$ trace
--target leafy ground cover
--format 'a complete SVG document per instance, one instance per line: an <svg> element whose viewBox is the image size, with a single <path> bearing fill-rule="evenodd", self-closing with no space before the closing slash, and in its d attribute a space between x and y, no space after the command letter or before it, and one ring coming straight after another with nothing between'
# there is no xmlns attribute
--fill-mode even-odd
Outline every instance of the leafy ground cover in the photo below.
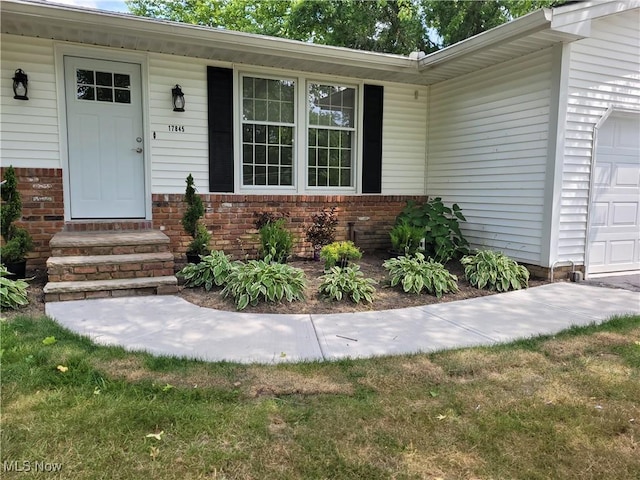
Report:
<svg viewBox="0 0 640 480"><path fill-rule="evenodd" d="M306 280L306 287L304 293L305 300L301 302L262 303L247 307L244 311L254 313L337 313L378 310L384 310L460 300L496 293L475 288L464 278L464 269L458 261L451 261L445 266L449 271L457 276L459 291L445 294L441 298L425 293L420 294L404 293L401 287L390 287L391 279L388 271L383 266L384 261L389 258L386 254L374 253L365 255L357 261L364 278L372 278L376 283L376 289L372 303L362 302L357 304L345 297L342 301L334 301L320 294L319 290L325 274L324 262L298 258L288 264L304 271ZM203 288L182 288L179 295L189 302L205 307L233 311L237 310L231 298L224 298L220 290L207 291ZM538 279L532 279L529 283L531 288L548 282Z"/></svg>
<svg viewBox="0 0 640 480"><path fill-rule="evenodd" d="M43 317L18 316L1 322L2 478L24 478L25 474L8 468L22 461L60 463L60 474L32 471L28 478L107 479L153 478L158 479L469 479L636 479L640 466L640 316L615 318L600 326L572 329L552 337L542 337L496 347L465 349L418 355L270 366L209 363L126 352L119 348L99 347Z"/></svg>

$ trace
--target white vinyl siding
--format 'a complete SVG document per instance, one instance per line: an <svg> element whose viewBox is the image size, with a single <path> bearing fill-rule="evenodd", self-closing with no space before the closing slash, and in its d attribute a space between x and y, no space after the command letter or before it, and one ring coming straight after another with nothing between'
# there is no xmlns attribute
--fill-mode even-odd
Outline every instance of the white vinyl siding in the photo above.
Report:
<svg viewBox="0 0 640 480"><path fill-rule="evenodd" d="M151 170L153 193L180 193L184 191L184 179L191 172L200 193L208 192L208 148L207 89L206 66L213 63L199 59L149 53L149 91L151 146L152 163ZM396 84L384 84L383 151L382 194L424 195L426 131L427 87ZM171 90L176 84L180 84L185 95L185 112L173 112L171 104ZM284 75L317 81L316 77L296 72L289 72ZM184 132L169 131L170 125L184 126ZM355 174L361 176L360 167L356 167Z"/></svg>
<svg viewBox="0 0 640 480"><path fill-rule="evenodd" d="M52 40L1 34L1 55L0 108L2 112L0 130L0 157L4 166L47 168L61 168L60 153L53 44ZM12 80L15 71L18 67L28 75L28 101L13 99Z"/></svg>
<svg viewBox="0 0 640 480"><path fill-rule="evenodd" d="M383 126L382 194L389 195L425 195L425 163L427 118L427 88L423 86L384 84Z"/></svg>
<svg viewBox="0 0 640 480"><path fill-rule="evenodd" d="M149 54L149 121L151 136L151 172L153 193L183 193L185 188L185 178L190 172L193 176L199 193L208 193L209 178L208 155L207 73L206 68L208 63L202 60L169 55ZM181 85L185 98L185 112L173 112L171 89L177 84Z"/></svg>
<svg viewBox="0 0 640 480"><path fill-rule="evenodd" d="M630 11L592 21L591 37L570 44L570 66L562 190L562 200L559 223L558 259L563 261L572 260L578 263L584 262L594 130L595 126L610 106L640 111L640 9Z"/></svg>
<svg viewBox="0 0 640 480"><path fill-rule="evenodd" d="M551 88L552 49L546 49L469 75L433 85L430 91L428 150L427 157L427 196L442 197L446 204L458 203L467 220L463 225L463 232L473 247L499 250L519 261L540 263L542 253L544 204Z"/></svg>

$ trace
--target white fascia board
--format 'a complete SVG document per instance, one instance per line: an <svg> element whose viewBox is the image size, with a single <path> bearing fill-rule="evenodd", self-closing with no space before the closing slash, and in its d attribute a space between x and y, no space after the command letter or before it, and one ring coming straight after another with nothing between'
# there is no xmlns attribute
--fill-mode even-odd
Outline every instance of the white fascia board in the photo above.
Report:
<svg viewBox="0 0 640 480"><path fill-rule="evenodd" d="M540 9L507 23L481 33L438 51L421 58L419 61L419 69L423 70L475 52L480 50L484 50L496 44L503 44L539 31L550 28L553 15L551 9Z"/></svg>
<svg viewBox="0 0 640 480"><path fill-rule="evenodd" d="M26 0L2 0L1 7L3 14L11 14L43 19L49 24L85 26L94 30L127 31L149 39L170 40L178 40L199 45L206 44L230 50L248 50L260 54L321 61L384 71L396 72L402 70L417 72L416 61L405 56L373 52L323 45L317 45L300 41L247 33L144 17L140 17L128 14Z"/></svg>

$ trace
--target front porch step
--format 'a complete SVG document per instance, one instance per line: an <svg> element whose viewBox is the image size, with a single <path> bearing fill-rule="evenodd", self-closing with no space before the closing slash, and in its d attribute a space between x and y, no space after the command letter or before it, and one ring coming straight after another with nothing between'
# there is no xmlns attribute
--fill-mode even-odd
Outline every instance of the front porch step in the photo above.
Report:
<svg viewBox="0 0 640 480"><path fill-rule="evenodd" d="M118 279L104 280L82 281L48 282L44 288L45 302L74 300L145 295L163 295L176 293L178 290L176 277L172 275L159 277Z"/></svg>
<svg viewBox="0 0 640 480"><path fill-rule="evenodd" d="M49 241L53 257L72 256L115 255L142 253L152 253L169 252L169 238L162 232L155 230L142 230L119 232L113 231L105 232L59 232Z"/></svg>
<svg viewBox="0 0 640 480"><path fill-rule="evenodd" d="M174 262L173 255L169 252L162 252L158 253L143 253L111 255L74 256L50 257L47 261L47 266L49 282L96 280L169 276L174 274Z"/></svg>
<svg viewBox="0 0 640 480"><path fill-rule="evenodd" d="M150 294L169 294L177 292L177 280L174 274L174 258L170 250L170 239L160 231L144 229L129 231L71 232L67 231L57 233L50 242L52 256L47 260L48 282L44 288L46 302Z"/></svg>

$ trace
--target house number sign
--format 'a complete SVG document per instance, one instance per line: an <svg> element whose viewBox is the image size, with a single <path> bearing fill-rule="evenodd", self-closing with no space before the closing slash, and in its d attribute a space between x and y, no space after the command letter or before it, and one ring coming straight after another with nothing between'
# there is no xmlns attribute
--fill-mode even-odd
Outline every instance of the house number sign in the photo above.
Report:
<svg viewBox="0 0 640 480"><path fill-rule="evenodd" d="M182 125L168 125L168 128L169 132L177 132L184 133L185 131L185 127Z"/></svg>

